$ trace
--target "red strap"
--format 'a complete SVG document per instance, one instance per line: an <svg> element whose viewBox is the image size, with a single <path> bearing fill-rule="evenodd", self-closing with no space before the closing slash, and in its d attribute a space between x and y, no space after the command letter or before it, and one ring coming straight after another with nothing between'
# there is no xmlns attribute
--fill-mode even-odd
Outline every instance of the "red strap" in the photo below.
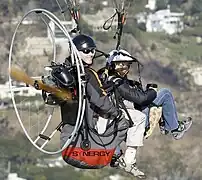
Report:
<svg viewBox="0 0 202 180"><path fill-rule="evenodd" d="M74 90L74 96L78 95L77 94L77 90L75 88Z"/></svg>

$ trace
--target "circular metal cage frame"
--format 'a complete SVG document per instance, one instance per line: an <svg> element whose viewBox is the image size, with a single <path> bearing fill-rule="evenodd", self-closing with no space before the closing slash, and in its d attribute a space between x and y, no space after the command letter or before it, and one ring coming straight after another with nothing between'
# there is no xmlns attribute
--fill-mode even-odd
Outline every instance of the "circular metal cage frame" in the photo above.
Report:
<svg viewBox="0 0 202 180"><path fill-rule="evenodd" d="M53 112L54 112L54 108L52 109L45 125L41 132L35 140L32 139L24 126L19 113L16 103L14 94L14 90L12 88L12 79L10 73L9 74L9 87L13 104L16 115L19 122L25 134L28 139L32 144L35 147L40 151L46 154L52 155L60 153L69 146L72 140L76 135L78 131L81 126L84 114L86 101L84 97L85 95L85 81L83 80L85 75L84 67L81 59L79 55L78 51L73 43L71 38L67 30L63 24L61 22L54 14L47 10L43 9L33 9L26 13L18 24L14 32L11 43L9 55L9 73L12 65L12 56L14 43L16 36L18 30L24 19L32 13L36 13L40 15L44 15L46 17L51 21L55 23L58 27L64 34L69 42L71 49L71 58L72 64L76 65L77 70L78 84L78 94L79 98L77 115L76 124L71 134L63 146L58 149L60 150L54 151L49 151L45 149L45 147L58 130L58 127L46 138L44 143L41 146L37 144L37 141L42 138L43 134L46 130L52 118ZM52 41L53 45L53 61L55 61L56 55L56 49L54 37L53 33L47 22L41 17L43 21L50 30L51 32Z"/></svg>

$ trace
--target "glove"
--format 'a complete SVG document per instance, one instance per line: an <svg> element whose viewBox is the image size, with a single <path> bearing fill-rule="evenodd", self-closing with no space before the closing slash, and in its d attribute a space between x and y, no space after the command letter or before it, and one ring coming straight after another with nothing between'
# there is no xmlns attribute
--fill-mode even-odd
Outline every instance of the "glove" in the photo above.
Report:
<svg viewBox="0 0 202 180"><path fill-rule="evenodd" d="M158 85L156 84L147 84L146 87L146 89L152 88L157 89L158 87Z"/></svg>
<svg viewBox="0 0 202 180"><path fill-rule="evenodd" d="M137 87L141 86L141 83L137 81L133 80L128 80L130 86L137 86Z"/></svg>
<svg viewBox="0 0 202 180"><path fill-rule="evenodd" d="M134 85L140 87L141 87L141 83L137 81L133 81Z"/></svg>

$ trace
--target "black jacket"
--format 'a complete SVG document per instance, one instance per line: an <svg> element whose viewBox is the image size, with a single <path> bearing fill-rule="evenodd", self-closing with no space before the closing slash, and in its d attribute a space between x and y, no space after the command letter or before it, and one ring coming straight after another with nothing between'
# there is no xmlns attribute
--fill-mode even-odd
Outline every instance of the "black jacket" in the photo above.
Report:
<svg viewBox="0 0 202 180"><path fill-rule="evenodd" d="M86 90L87 104L86 109L87 119L92 122L93 118L97 118L100 116L112 119L117 118L120 114L119 110L114 105L110 100L106 93L102 88L102 86L97 74L94 70L88 67L85 67L86 79ZM74 99L76 100L61 103L60 105L61 109L61 113L62 119L65 124L67 123L71 125L75 125L76 121L77 114L78 108L78 99Z"/></svg>
<svg viewBox="0 0 202 180"><path fill-rule="evenodd" d="M90 68L85 68L85 71L87 76L86 80L87 80L86 88L86 92L88 100L90 104L90 108L89 111L93 111L102 116L103 115L106 117L112 118L112 119L118 116L119 115L119 111L118 110L110 100L103 88L100 80L97 74L97 72Z"/></svg>
<svg viewBox="0 0 202 180"><path fill-rule="evenodd" d="M125 100L126 100L130 101L134 103L135 108L139 109L143 109L145 107L151 104L156 97L157 96L157 92L155 90L151 89L149 89L145 91L139 86L133 83L134 82L126 78L122 78L118 76L111 76L111 79L109 76L109 81L115 81L113 82L114 84L116 89L121 97Z"/></svg>

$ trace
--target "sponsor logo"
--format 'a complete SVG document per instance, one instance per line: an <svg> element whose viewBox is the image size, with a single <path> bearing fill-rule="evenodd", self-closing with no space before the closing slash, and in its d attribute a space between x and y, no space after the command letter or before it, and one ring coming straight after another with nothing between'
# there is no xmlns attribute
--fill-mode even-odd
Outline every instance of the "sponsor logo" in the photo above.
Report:
<svg viewBox="0 0 202 180"><path fill-rule="evenodd" d="M86 151L82 152L75 151L71 152L71 156L98 156L100 157L103 156L101 157L108 156L110 155L110 152L104 151L88 151L84 152Z"/></svg>

